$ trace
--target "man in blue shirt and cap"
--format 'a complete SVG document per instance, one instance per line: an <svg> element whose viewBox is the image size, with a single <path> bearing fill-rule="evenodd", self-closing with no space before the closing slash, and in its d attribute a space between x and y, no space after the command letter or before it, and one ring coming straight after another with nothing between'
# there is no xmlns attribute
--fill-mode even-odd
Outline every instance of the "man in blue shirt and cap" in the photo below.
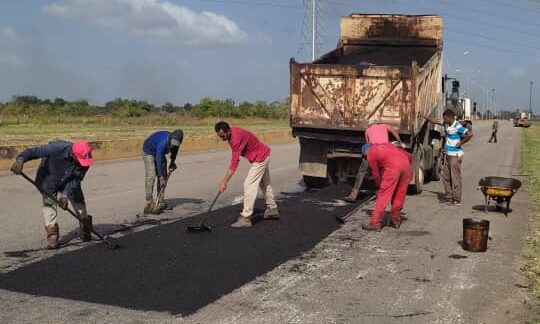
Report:
<svg viewBox="0 0 540 324"><path fill-rule="evenodd" d="M154 183L157 175L157 191L158 195L167 179L167 160L166 155L169 154L170 163L168 168L170 172L177 168L175 160L178 153L179 147L183 140L183 132L180 128L171 132L167 131L158 131L149 136L145 141L142 148L143 152L143 157L145 168L146 205L144 211L146 213L153 213L158 214L167 207L164 201L164 193L159 197L158 208L156 209L153 208L153 193Z"/></svg>

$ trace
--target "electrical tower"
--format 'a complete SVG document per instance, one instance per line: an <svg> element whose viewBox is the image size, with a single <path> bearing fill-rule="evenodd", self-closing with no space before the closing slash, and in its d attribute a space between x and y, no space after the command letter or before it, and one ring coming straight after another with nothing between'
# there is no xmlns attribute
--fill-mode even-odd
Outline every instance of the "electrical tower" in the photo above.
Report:
<svg viewBox="0 0 540 324"><path fill-rule="evenodd" d="M324 0L303 0L305 10L302 29L302 39L299 50L299 51L303 60L309 58L310 61L314 61L318 56L324 42L324 38L323 10Z"/></svg>

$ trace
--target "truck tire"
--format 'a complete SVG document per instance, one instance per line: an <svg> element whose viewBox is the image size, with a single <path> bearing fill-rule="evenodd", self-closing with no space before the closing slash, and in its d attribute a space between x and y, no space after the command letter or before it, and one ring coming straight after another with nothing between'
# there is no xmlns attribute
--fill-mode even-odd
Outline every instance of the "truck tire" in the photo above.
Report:
<svg viewBox="0 0 540 324"><path fill-rule="evenodd" d="M329 184L328 178L324 178L309 176L304 175L303 178L304 183L306 187L306 188L311 189L309 188L317 189L327 187Z"/></svg>
<svg viewBox="0 0 540 324"><path fill-rule="evenodd" d="M413 161L414 179L414 183L410 187L410 192L414 195L420 194L422 192L425 178L425 164L423 154L423 150L422 145L415 150L413 154Z"/></svg>
<svg viewBox="0 0 540 324"><path fill-rule="evenodd" d="M435 161L433 166L431 170L430 176L430 180L433 181L440 181L440 177L441 165L442 161L440 156L438 156L436 161Z"/></svg>

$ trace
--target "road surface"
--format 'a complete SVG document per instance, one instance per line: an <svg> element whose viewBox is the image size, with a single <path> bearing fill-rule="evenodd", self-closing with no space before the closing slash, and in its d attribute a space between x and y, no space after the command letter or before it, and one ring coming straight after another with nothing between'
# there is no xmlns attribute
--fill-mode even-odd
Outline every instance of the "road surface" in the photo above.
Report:
<svg viewBox="0 0 540 324"><path fill-rule="evenodd" d="M175 209L151 220L137 220L144 201L144 179L142 158L99 163L88 173L84 186L89 211L94 217L98 230L117 235L123 248L111 252L99 244L78 242L75 238L77 224L64 212L60 217L62 240L67 246L58 251L43 251L44 235L39 196L25 180L6 173L0 173L0 323L52 322L56 323L152 323L517 323L525 321L538 305L526 295L526 281L519 271L527 225L531 212L526 191L522 188L512 201L512 211L508 217L494 211L483 214L483 195L475 189L481 176L498 175L526 179L516 171L519 163L520 131L507 123L500 123L499 144L488 144L489 125L475 125L473 141L467 145L463 165L464 192L462 206L440 205L442 186L439 182L428 183L421 195L408 197L405 208L408 219L399 230L385 228L379 233L363 232L359 225L368 218L373 204L362 206L345 225L339 225L333 218L350 212L354 207L339 200L350 188L345 184L315 192L305 192L297 173L298 145L294 144L272 146L271 174L274 190L279 196L282 221L263 221L259 219L264 206L258 200L255 227L245 230L233 230L227 226L239 213L241 206L241 184L248 165L243 161L228 190L218 201L210 222L215 226L213 233L187 234L185 225L198 223L217 191L217 187L228 165L230 151L218 150L180 155L179 170L172 176L166 196ZM491 222L488 251L484 253L466 252L460 247L464 217L484 218Z"/></svg>

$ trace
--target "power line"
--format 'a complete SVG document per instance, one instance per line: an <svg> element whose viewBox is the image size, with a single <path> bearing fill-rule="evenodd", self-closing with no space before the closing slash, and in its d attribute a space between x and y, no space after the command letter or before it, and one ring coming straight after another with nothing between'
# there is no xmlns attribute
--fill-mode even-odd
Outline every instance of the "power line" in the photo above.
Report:
<svg viewBox="0 0 540 324"><path fill-rule="evenodd" d="M473 47L481 48L483 47L492 49L504 52L515 54L528 57L537 58L538 56L532 53L528 52L524 52L512 50L507 48L503 48L487 44L471 43L473 44L467 44ZM450 40L456 42L462 42L465 40L447 36L445 36L445 39Z"/></svg>
<svg viewBox="0 0 540 324"><path fill-rule="evenodd" d="M490 12L475 8L474 7L464 6L460 3L460 7L464 7L468 10L479 12L483 14L487 15L491 17L497 17L502 19L509 20L514 23L519 20L518 19L514 17L510 17ZM532 25L539 27L540 27L540 24L535 23L531 22L527 22L527 24ZM446 6L450 6L450 4L443 2L437 2Z"/></svg>
<svg viewBox="0 0 540 324"><path fill-rule="evenodd" d="M499 42L503 42L517 46L537 51L540 51L540 47L536 47L513 41L497 38L487 36L480 34L463 31L451 28L445 27L445 30L462 34L476 37L491 41ZM328 1L338 5L349 6L354 6L353 4L340 1L328 0ZM481 23L466 19L457 15L454 15L445 13L442 15L451 16L459 19L466 20L472 23ZM416 4L412 5L421 8L425 10L432 10L431 8L427 8L423 6ZM521 31L518 31L523 34L527 34L531 36L540 37L540 35L537 35ZM499 25L495 25L501 28L509 29L510 28L505 26Z"/></svg>
<svg viewBox="0 0 540 324"><path fill-rule="evenodd" d="M540 47L531 46L522 44L522 43L506 40L501 39L487 36L481 34L464 31L452 28L446 28L446 30L453 32L460 33L460 34L472 36L480 38L491 41L502 42L503 42L517 46L538 51L540 51Z"/></svg>
<svg viewBox="0 0 540 324"><path fill-rule="evenodd" d="M509 8L513 8L513 9L525 11L530 12L540 13L540 10L535 10L532 8L527 8L510 4L492 0L481 0L479 1L487 2L491 4L494 4Z"/></svg>
<svg viewBox="0 0 540 324"><path fill-rule="evenodd" d="M303 9L303 6L299 5L293 5L289 3L289 4L282 3L268 2L253 2L249 1L227 0L190 0L193 1L206 2L210 2L228 4L248 5L259 6L266 6L279 7L286 8L299 9Z"/></svg>

